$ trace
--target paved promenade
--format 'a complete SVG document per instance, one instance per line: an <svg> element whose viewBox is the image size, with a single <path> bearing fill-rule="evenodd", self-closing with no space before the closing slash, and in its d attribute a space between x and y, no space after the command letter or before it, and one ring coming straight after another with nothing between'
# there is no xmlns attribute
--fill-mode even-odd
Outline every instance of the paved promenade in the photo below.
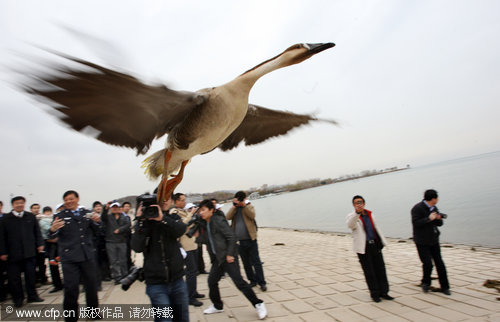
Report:
<svg viewBox="0 0 500 322"><path fill-rule="evenodd" d="M390 293L396 300L375 303L370 298L357 256L351 251L352 241L350 235L331 234L262 228L258 231L260 252L268 287L268 292L261 292L259 288L254 288L258 297L264 301L268 310L268 321L471 321L500 321L500 293L494 289L487 288L482 285L486 279L500 280L500 250L477 247L473 251L470 246L444 245L442 255L446 264L452 292L451 296L431 292L424 294L418 286L421 276L421 265L413 242L389 239L389 245L383 250L390 286ZM254 321L258 319L255 310L228 277L220 281L221 294L225 304L223 314L204 315L203 310L211 304L207 298L203 299L204 306L198 308L190 307L190 321ZM144 283L137 282L126 292L108 282L103 284L103 291L99 293L101 304L149 304L149 299L144 292ZM62 293L48 294L49 286L42 286L40 294L48 304L62 303ZM198 291L208 296L207 275L199 275L198 280ZM80 296L80 304L84 304L84 297ZM438 281L434 280L433 285L438 287ZM207 253L204 262L209 263Z"/></svg>

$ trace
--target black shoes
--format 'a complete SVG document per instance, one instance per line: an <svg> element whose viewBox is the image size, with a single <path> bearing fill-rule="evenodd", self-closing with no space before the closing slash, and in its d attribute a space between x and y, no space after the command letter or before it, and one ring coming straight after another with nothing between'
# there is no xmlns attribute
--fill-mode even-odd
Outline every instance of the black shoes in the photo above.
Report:
<svg viewBox="0 0 500 322"><path fill-rule="evenodd" d="M54 293L59 291L63 289L62 287L55 287L48 292L49 293Z"/></svg>
<svg viewBox="0 0 500 322"><path fill-rule="evenodd" d="M441 292L446 295L451 295L451 291L448 289L444 289L444 290L440 288L436 288L431 291L436 292Z"/></svg>
<svg viewBox="0 0 500 322"><path fill-rule="evenodd" d="M195 296L195 298L203 298L206 296L203 294L197 293Z"/></svg>
<svg viewBox="0 0 500 322"><path fill-rule="evenodd" d="M32 299L28 299L28 301L26 302L31 303L37 303L42 302L45 300L39 297L36 298Z"/></svg>
<svg viewBox="0 0 500 322"><path fill-rule="evenodd" d="M381 302L381 299L388 300L393 300L395 299L391 296L387 294L383 295L374 297L372 297L373 301L377 303Z"/></svg>
<svg viewBox="0 0 500 322"><path fill-rule="evenodd" d="M261 290L265 292L266 290L267 292L267 288L266 284L263 284L258 286L262 289ZM258 285L257 284L256 282L252 282L248 284L250 285L249 286L252 288Z"/></svg>
<svg viewBox="0 0 500 322"><path fill-rule="evenodd" d="M422 283L421 285L420 285L424 293L428 293L429 291L436 292L441 292L446 295L451 295L451 292L449 288L443 290L442 288L436 288L431 286L427 284Z"/></svg>
<svg viewBox="0 0 500 322"><path fill-rule="evenodd" d="M195 307L199 307L203 305L203 303L202 302L195 299L194 299L190 301L189 304L195 306Z"/></svg>

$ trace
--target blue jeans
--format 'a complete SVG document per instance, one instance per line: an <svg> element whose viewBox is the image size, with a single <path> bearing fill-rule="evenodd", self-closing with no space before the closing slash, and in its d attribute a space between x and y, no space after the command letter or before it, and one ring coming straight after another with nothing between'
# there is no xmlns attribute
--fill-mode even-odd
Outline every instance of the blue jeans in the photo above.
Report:
<svg viewBox="0 0 500 322"><path fill-rule="evenodd" d="M151 303L153 307L164 308L169 307L173 309L173 318L167 316L159 317L155 317L155 322L164 321L189 321L188 294L186 284L182 277L172 282L165 284L146 284L146 294L150 297Z"/></svg>
<svg viewBox="0 0 500 322"><path fill-rule="evenodd" d="M240 257L241 257L246 275L251 284L257 284L261 286L266 285L262 264L259 254L257 240L240 240L238 249Z"/></svg>

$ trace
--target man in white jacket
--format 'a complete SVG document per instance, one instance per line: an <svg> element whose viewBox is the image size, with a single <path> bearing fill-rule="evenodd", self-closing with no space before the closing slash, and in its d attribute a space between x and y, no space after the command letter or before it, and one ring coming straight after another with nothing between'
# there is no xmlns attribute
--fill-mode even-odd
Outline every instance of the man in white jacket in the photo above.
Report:
<svg viewBox="0 0 500 322"><path fill-rule="evenodd" d="M353 249L357 254L364 273L367 284L373 301L378 302L382 299L393 300L393 298L388 294L389 288L384 261L382 253L382 249L387 243L381 232L375 224L371 211L365 209L365 201L362 196L356 195L352 200L355 211L347 216L347 225L352 231L353 245Z"/></svg>

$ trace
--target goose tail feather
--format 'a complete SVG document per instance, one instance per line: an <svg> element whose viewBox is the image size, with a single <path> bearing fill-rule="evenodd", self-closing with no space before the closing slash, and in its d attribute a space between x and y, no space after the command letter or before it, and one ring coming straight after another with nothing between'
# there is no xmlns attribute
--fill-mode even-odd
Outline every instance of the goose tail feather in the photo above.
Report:
<svg viewBox="0 0 500 322"><path fill-rule="evenodd" d="M141 167L145 169L144 171L146 175L150 180L154 180L160 177L164 170L164 165L165 155L167 148L160 150L149 156L143 161Z"/></svg>

